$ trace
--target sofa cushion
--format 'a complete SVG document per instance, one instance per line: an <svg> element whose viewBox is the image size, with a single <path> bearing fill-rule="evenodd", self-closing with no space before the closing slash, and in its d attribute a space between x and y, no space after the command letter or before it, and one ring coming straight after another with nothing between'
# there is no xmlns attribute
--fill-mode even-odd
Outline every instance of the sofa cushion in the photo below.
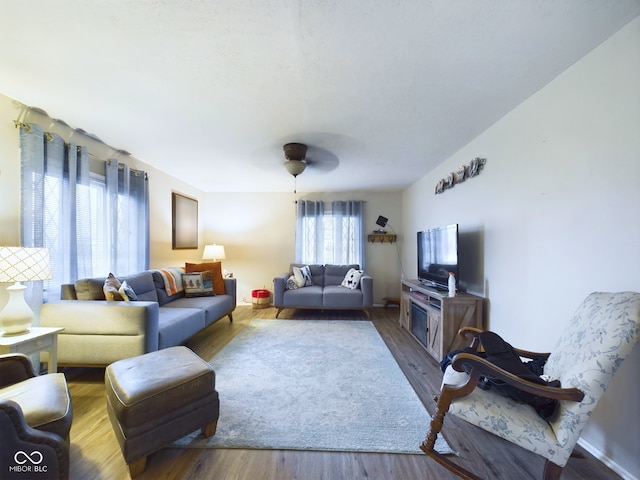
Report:
<svg viewBox="0 0 640 480"><path fill-rule="evenodd" d="M323 287L316 285L295 290L288 290L284 292L284 305L295 307L320 307L323 303Z"/></svg>
<svg viewBox="0 0 640 480"><path fill-rule="evenodd" d="M336 309L345 308L361 308L364 304L362 291L359 288L354 290L342 287L341 285L327 285L324 289L322 303L323 306Z"/></svg>
<svg viewBox="0 0 640 480"><path fill-rule="evenodd" d="M173 308L194 308L203 310L205 314L205 326L208 326L221 318L229 312L233 311L234 307L234 300L232 296L227 294L204 297L180 298L168 303L164 306L166 309Z"/></svg>
<svg viewBox="0 0 640 480"><path fill-rule="evenodd" d="M64 373L54 373L50 374L35 376L9 386L0 389L0 400L11 400L18 403L29 426L36 429L57 434L63 438L67 438L72 421L72 416L70 412L72 405Z"/></svg>
<svg viewBox="0 0 640 480"><path fill-rule="evenodd" d="M185 264L185 273L194 273L198 272L209 271L209 270L213 272L213 289L216 295L222 295L226 293L225 290L224 280L222 274L221 262L209 262L205 263L196 264L188 263Z"/></svg>
<svg viewBox="0 0 640 480"><path fill-rule="evenodd" d="M139 301L149 301L158 302L158 299L155 286L151 272L147 270L139 273L124 277L120 277L121 282L127 280L127 284L134 290Z"/></svg>
<svg viewBox="0 0 640 480"><path fill-rule="evenodd" d="M106 300L103 289L105 277L100 278L90 278L80 279L75 282L75 291L77 300Z"/></svg>
<svg viewBox="0 0 640 480"><path fill-rule="evenodd" d="M343 265L333 265L329 264L325 266L324 286L333 285L341 285L344 278L348 271L353 268L354 269L359 270L359 264Z"/></svg>
<svg viewBox="0 0 640 480"><path fill-rule="evenodd" d="M197 308L173 308L164 306L159 308L158 349L161 349L183 344L187 340L205 327L205 311Z"/></svg>

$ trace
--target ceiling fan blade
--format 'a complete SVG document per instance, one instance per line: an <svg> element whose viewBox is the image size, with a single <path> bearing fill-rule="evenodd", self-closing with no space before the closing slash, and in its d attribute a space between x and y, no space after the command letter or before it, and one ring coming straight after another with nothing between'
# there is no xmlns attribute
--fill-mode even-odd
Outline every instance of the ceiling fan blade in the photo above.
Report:
<svg viewBox="0 0 640 480"><path fill-rule="evenodd" d="M334 170L340 165L340 161L336 155L325 149L319 147L309 146L306 158L305 160L309 168L309 171L315 171L323 173L329 172Z"/></svg>

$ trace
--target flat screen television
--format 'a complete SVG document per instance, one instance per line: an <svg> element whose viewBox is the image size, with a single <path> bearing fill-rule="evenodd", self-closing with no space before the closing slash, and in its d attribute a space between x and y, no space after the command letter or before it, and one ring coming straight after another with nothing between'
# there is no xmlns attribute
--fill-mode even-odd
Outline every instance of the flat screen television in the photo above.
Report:
<svg viewBox="0 0 640 480"><path fill-rule="evenodd" d="M445 227L440 227L417 232L417 241L418 279L423 285L434 287L441 290L448 290L448 283L449 271L455 274L457 283L459 282L458 253L458 224L453 224Z"/></svg>

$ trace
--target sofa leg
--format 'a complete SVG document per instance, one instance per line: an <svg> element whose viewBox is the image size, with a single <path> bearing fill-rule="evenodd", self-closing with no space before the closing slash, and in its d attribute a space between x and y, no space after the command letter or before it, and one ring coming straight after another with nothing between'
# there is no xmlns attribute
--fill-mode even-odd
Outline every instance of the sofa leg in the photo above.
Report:
<svg viewBox="0 0 640 480"><path fill-rule="evenodd" d="M364 309L365 314L367 318L367 319L371 320L371 317L369 309Z"/></svg>
<svg viewBox="0 0 640 480"><path fill-rule="evenodd" d="M147 457L146 456L139 458L128 464L130 475L133 478L138 475L144 472L146 467L146 463Z"/></svg>
<svg viewBox="0 0 640 480"><path fill-rule="evenodd" d="M229 313L228 315L230 323L234 322L233 321L233 318L232 313Z"/></svg>
<svg viewBox="0 0 640 480"><path fill-rule="evenodd" d="M283 309L284 308L278 308L277 312L276 313L275 318L278 318L279 315Z"/></svg>
<svg viewBox="0 0 640 480"><path fill-rule="evenodd" d="M201 431L204 437L207 438L212 436L216 434L215 433L217 428L217 420L214 421L202 427Z"/></svg>

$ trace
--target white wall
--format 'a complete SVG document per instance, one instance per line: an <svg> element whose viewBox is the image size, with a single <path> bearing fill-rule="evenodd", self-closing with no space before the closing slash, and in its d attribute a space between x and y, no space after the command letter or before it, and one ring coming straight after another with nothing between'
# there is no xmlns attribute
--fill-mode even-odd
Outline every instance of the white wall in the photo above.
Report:
<svg viewBox="0 0 640 480"><path fill-rule="evenodd" d="M7 246L19 245L20 188L19 183L20 176L19 145L19 131L14 125L13 121L19 118L20 109L16 102L6 96L0 95L0 199L0 245Z"/></svg>
<svg viewBox="0 0 640 480"><path fill-rule="evenodd" d="M425 227L459 222L465 255L461 281L466 279L470 289L488 299L489 326L514 344L531 350L548 351L554 346L556 334L585 296L594 291L640 291L640 129L640 17L617 33L450 158L404 193L403 227L408 236ZM637 455L640 421L637 412L640 395L640 353L638 347L620 371L583 434L583 439L635 477L640 477L640 460ZM433 192L437 180L478 156L488 158L481 174L437 196ZM405 264L415 265L415 250L409 242L405 243Z"/></svg>
<svg viewBox="0 0 640 480"><path fill-rule="evenodd" d="M198 263L202 261L203 241L203 221L207 214L206 208L203 204L205 200L205 194L199 190L147 165L140 165L140 168L148 172L149 177L150 217L150 268L160 268L174 266L184 266L185 262ZM172 250L172 195L173 191L198 200L199 249Z"/></svg>

